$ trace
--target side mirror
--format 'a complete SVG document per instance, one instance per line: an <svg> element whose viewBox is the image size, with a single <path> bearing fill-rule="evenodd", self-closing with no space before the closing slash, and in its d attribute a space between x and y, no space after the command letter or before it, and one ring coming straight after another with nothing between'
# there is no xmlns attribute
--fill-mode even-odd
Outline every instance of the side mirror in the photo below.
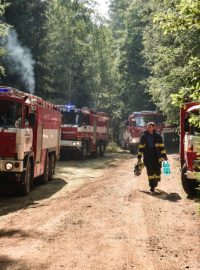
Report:
<svg viewBox="0 0 200 270"><path fill-rule="evenodd" d="M184 130L185 132L189 132L190 127L189 123L188 118L185 118L184 121Z"/></svg>
<svg viewBox="0 0 200 270"><path fill-rule="evenodd" d="M133 118L131 123L133 124L131 125L135 127L136 125L136 120L134 119Z"/></svg>
<svg viewBox="0 0 200 270"><path fill-rule="evenodd" d="M128 120L123 123L127 126L129 126L129 121Z"/></svg>
<svg viewBox="0 0 200 270"><path fill-rule="evenodd" d="M85 122L82 122L82 125L85 130L87 127L87 126Z"/></svg>
<svg viewBox="0 0 200 270"><path fill-rule="evenodd" d="M35 113L30 113L29 116L29 125L32 127L36 126L35 125L35 119L36 121Z"/></svg>

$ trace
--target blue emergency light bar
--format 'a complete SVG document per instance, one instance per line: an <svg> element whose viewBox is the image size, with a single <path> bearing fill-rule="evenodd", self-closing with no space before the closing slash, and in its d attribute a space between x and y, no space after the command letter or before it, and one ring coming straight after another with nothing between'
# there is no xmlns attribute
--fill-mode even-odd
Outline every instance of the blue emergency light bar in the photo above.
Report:
<svg viewBox="0 0 200 270"><path fill-rule="evenodd" d="M76 106L74 105L66 105L65 107L67 112L68 111L69 113L69 111L77 109L76 108Z"/></svg>
<svg viewBox="0 0 200 270"><path fill-rule="evenodd" d="M0 93L8 93L12 90L9 88L0 87Z"/></svg>

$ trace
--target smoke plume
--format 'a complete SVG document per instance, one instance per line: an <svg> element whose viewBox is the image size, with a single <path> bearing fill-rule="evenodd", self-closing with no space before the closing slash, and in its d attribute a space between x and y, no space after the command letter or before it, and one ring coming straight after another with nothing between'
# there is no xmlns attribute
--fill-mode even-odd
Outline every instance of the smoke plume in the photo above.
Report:
<svg viewBox="0 0 200 270"><path fill-rule="evenodd" d="M33 93L35 88L34 67L35 62L32 57L30 49L21 45L18 39L16 31L12 28L9 32L7 46L8 51L8 55L7 59L9 64L9 68L10 72L14 73L20 76L21 80L24 84L28 92Z"/></svg>

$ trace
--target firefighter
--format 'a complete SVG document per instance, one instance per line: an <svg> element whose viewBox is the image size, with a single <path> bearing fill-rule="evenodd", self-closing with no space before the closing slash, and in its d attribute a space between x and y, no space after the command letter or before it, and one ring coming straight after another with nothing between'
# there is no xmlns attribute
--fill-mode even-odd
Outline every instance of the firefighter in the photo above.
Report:
<svg viewBox="0 0 200 270"><path fill-rule="evenodd" d="M141 135L138 153L138 164L140 164L143 156L144 165L146 166L149 183L150 189L151 192L154 193L156 186L157 188L158 183L161 179L161 169L162 161L164 160L168 160L165 149L162 136L158 133L155 130L155 124L154 122L150 122L147 124L147 128L145 132Z"/></svg>

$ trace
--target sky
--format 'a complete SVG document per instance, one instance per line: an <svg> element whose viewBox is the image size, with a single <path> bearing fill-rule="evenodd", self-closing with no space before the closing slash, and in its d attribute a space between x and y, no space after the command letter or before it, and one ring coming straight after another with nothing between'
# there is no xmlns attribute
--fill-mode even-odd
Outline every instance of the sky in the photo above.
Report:
<svg viewBox="0 0 200 270"><path fill-rule="evenodd" d="M98 10L100 14L100 15L107 16L108 8L108 4L106 4L110 1L108 0L96 0L96 1L98 4Z"/></svg>

